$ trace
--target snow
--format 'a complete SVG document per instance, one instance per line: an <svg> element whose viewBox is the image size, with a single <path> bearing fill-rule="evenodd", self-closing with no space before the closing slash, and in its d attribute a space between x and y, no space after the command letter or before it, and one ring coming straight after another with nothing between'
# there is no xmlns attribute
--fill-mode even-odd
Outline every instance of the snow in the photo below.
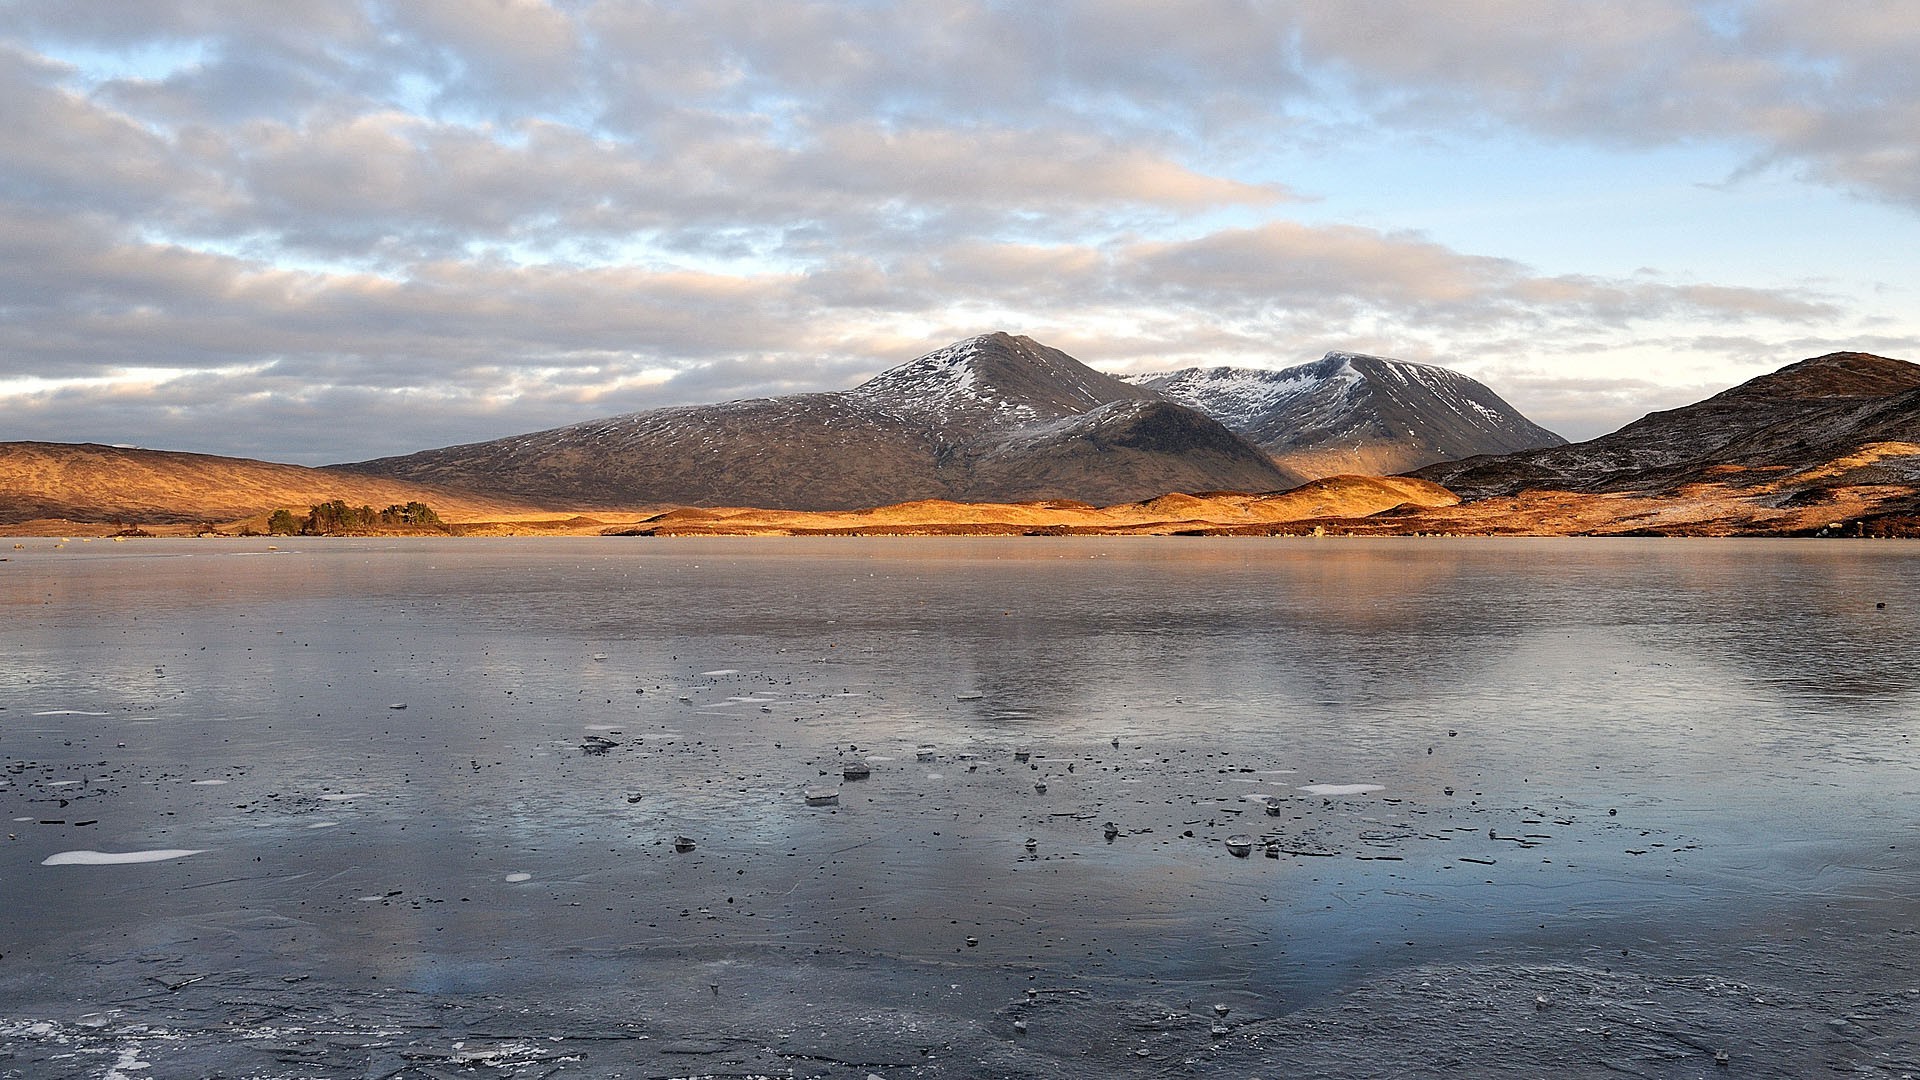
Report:
<svg viewBox="0 0 1920 1080"><path fill-rule="evenodd" d="M1362 784L1317 784L1301 786L1298 790L1314 795L1323 796L1343 796L1363 794L1384 789L1384 785L1360 783Z"/></svg>
<svg viewBox="0 0 1920 1080"><path fill-rule="evenodd" d="M1314 432L1313 445L1333 445L1374 437L1368 433L1393 406L1422 419L1407 435L1431 440L1440 431L1485 433L1488 452L1506 447L1518 436L1530 434L1530 424L1518 414L1501 408L1497 397L1471 378L1445 368L1359 353L1331 351L1316 362L1278 370L1227 367L1187 369L1165 373L1124 376L1126 380L1208 413L1230 428L1260 440L1285 439L1297 432Z"/></svg>
<svg viewBox="0 0 1920 1080"><path fill-rule="evenodd" d="M95 866L145 863L167 861L203 853L207 849L153 849L118 853L89 850L73 850L56 853L41 861L43 866L82 865Z"/></svg>
<svg viewBox="0 0 1920 1080"><path fill-rule="evenodd" d="M129 1074L145 1071L151 1067L151 1063L141 1059L137 1048L122 1048L119 1053L115 1062L103 1076L103 1080L134 1080Z"/></svg>
<svg viewBox="0 0 1920 1080"><path fill-rule="evenodd" d="M1127 381L1156 390L1177 402L1198 408L1230 427L1250 426L1260 417L1288 400L1311 392L1323 382L1309 374L1226 367L1209 369L1194 368L1163 374L1126 376Z"/></svg>
<svg viewBox="0 0 1920 1080"><path fill-rule="evenodd" d="M1038 366L1053 366L1027 342L998 335L986 335L963 340L886 371L843 395L865 408L882 410L896 419L939 426L983 422L998 427L1019 425L1046 418L1031 405L1009 399L982 370L990 363L1004 363L1004 355L1010 351L1016 359ZM1102 400L1083 381L1068 379L1070 393L1097 406Z"/></svg>

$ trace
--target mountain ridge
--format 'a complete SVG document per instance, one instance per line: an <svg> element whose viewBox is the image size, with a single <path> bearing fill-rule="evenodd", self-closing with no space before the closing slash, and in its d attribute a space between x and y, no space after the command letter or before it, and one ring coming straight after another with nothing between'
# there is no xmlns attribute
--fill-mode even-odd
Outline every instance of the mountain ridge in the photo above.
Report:
<svg viewBox="0 0 1920 1080"><path fill-rule="evenodd" d="M1446 485L1469 498L1513 495L1530 488L1586 493L1625 492L1700 480L1712 468L1808 467L1852 452L1862 442L1920 438L1910 418L1920 414L1920 365L1867 353L1846 351L1802 360L1736 385L1693 404L1647 414L1610 433L1578 443L1499 456L1471 458L1424 467L1408 474ZM1911 395L1915 400L1904 406L1898 399ZM1861 425L1873 425L1874 439Z"/></svg>
<svg viewBox="0 0 1920 1080"><path fill-rule="evenodd" d="M989 502L1058 497L1108 504L1185 489L1277 490L1293 485L1261 452L1205 414L1093 369L1066 354L1023 337L997 332L965 339L896 366L849 390L639 412L501 439L337 466L337 470L438 483L544 501L563 499L583 507L668 503L691 505L758 505L800 510L848 509L926 498Z"/></svg>
<svg viewBox="0 0 1920 1080"><path fill-rule="evenodd" d="M1483 384L1451 369L1353 352L1333 351L1310 363L1274 370L1229 367L1193 368L1132 376L1129 380L1206 411L1266 451L1280 467L1305 479L1347 473L1396 474L1444 460L1564 444L1564 438L1530 421Z"/></svg>

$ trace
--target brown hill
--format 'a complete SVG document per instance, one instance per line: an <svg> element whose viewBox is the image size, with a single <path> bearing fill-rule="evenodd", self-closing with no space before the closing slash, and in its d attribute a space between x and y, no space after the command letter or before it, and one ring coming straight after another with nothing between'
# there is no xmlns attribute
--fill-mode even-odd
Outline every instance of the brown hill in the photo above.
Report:
<svg viewBox="0 0 1920 1080"><path fill-rule="evenodd" d="M1426 524L1439 531L1518 531L1542 533L1779 534L1911 535L1920 504L1920 365L1865 353L1839 352L1800 361L1692 405L1648 415L1606 436L1570 446L1435 465L1412 474L1449 486L1469 499L1468 505L1429 516Z"/></svg>
<svg viewBox="0 0 1920 1080"><path fill-rule="evenodd" d="M472 495L434 486L288 465L207 455L82 444L0 442L0 524L16 525L35 520L153 524L237 521L283 508L303 514L312 505L334 499L379 508L415 501L425 503L448 520L533 513L539 509L522 501Z"/></svg>
<svg viewBox="0 0 1920 1080"><path fill-rule="evenodd" d="M1853 455L1872 442L1920 441L1920 365L1864 353L1840 352L1801 361L1682 408L1653 413L1600 438L1564 446L1438 464L1413 472L1473 499L1538 491L1661 493L1695 482L1725 482L1724 467L1801 471Z"/></svg>

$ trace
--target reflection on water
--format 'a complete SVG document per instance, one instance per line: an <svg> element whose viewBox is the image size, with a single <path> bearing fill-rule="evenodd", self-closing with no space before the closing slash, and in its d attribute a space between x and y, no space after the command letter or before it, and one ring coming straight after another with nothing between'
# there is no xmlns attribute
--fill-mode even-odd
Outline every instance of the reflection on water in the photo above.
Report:
<svg viewBox="0 0 1920 1080"><path fill-rule="evenodd" d="M1637 1009L1616 968L1697 1012L1700 977L1783 980L1815 1023L1830 994L1902 996L1920 806L1914 549L1894 542L1044 540L396 541L170 542L16 551L0 576L0 803L12 837L0 852L0 1015L18 1040L106 1052L134 1018L201 1032L183 1066L371 1068L377 1032L434 1003L485 1013L511 994L520 1036L556 1038L616 995L650 1002L619 1054L444 1060L500 1073L649 1061L670 1039L704 1039L699 1072L789 1067L798 1059L886 1064L828 1044L867 1024L865 1050L938 1075L1066 1072L1121 1030L1169 1040L1099 1067L1151 1072L1176 1045L1247 1070L1302 1038L1330 1047L1329 1015L1378 1033L1433 985L1586 987ZM291 1029L328 1001L362 1022L367 1038L309 1058L207 1033L241 1019L240 1001ZM1595 1057L1565 1032L1537 1045L1536 1066L1670 1073L1658 1047ZM174 863L42 867L60 851L207 850ZM1779 1020L1733 1008L1716 1023L1756 1041ZM1855 1032L1805 1060L1887 1052ZM808 1043L806 1055L746 1047L768 1029ZM1434 1040L1462 1047L1464 1017L1435 1016ZM1231 1021L1180 1011L1193 999L1229 1004ZM807 806L803 789L840 786L838 806ZM1911 1013L1874 1037L1911 1046ZM1032 1040L1008 1043L1013 1018L1031 1008ZM1225 848L1229 833L1257 839L1246 859ZM870 763L870 780L840 779L852 760ZM875 986L901 1013L874 1016Z"/></svg>

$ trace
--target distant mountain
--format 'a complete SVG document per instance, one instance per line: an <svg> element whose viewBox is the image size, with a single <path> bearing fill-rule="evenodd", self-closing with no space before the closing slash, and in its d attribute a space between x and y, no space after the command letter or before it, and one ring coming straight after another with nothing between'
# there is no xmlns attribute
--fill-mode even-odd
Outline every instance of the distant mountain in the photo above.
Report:
<svg viewBox="0 0 1920 1080"><path fill-rule="evenodd" d="M1177 491L1270 491L1292 486L1294 478L1207 414L1087 367L1066 354L1023 337L994 333L958 342L887 371L852 390L648 411L508 438L335 467L344 471L393 477L583 508L654 505L743 506L816 510L853 509L915 500L1008 501L1062 498L1109 505Z"/></svg>
<svg viewBox="0 0 1920 1080"><path fill-rule="evenodd" d="M132 524L190 524L202 521L225 523L285 509L304 515L310 506L335 499L379 509L418 500L448 519L533 512L535 508L519 502L393 480L236 458L88 444L0 442L0 525L17 525L32 521L125 522Z"/></svg>
<svg viewBox="0 0 1920 1080"><path fill-rule="evenodd" d="M1304 480L1339 474L1391 475L1441 461L1565 444L1565 439L1533 423L1478 381L1445 368L1353 353L1331 352L1318 361L1277 371L1222 367L1130 376L1128 381L1204 411L1265 450L1281 468Z"/></svg>
<svg viewBox="0 0 1920 1080"><path fill-rule="evenodd" d="M1747 482L1778 486L1801 474L1802 486L1836 486L1847 482L1920 483L1920 446L1903 454L1898 446L1920 441L1920 365L1859 352L1839 352L1801 361L1686 407L1653 413L1599 438L1567 446L1439 464L1414 473L1471 498L1512 495L1527 489L1587 493L1668 492L1690 483L1734 484L1745 473ZM1848 478L1852 460L1874 445L1889 451L1865 453L1873 471Z"/></svg>

